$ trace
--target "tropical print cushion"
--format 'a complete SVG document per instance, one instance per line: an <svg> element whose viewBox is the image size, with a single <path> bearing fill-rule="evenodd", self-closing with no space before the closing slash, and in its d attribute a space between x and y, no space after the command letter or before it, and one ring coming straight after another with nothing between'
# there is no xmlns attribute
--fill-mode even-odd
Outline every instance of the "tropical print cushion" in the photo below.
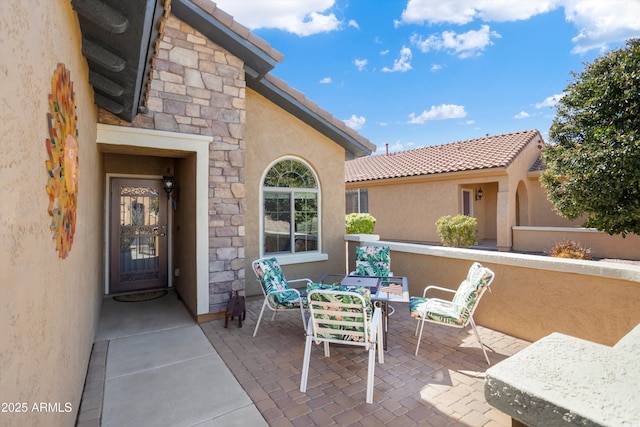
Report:
<svg viewBox="0 0 640 427"><path fill-rule="evenodd" d="M372 309L370 289L367 287L349 286L345 286L339 283L327 284L314 283L307 286L307 294L314 290L327 290L358 293L363 298L365 305L365 312L368 320L367 324L370 328L370 324L372 313ZM360 300L348 295L337 295L325 293L312 294L310 302L312 305L314 301L331 301L335 299L335 301L347 304L352 303L359 303ZM334 334L317 334L321 338L330 338L344 340L357 340L363 343L364 339L358 339L354 335L337 332ZM353 327L345 325L337 325L323 324L323 327L334 328L338 331L341 330L349 330L363 332L363 328L360 323L354 323ZM316 318L327 320L343 320L341 315L332 316L320 314L316 314ZM343 308L341 312L352 312L357 313L362 312L358 309ZM367 334L370 336L370 329Z"/></svg>
<svg viewBox="0 0 640 427"><path fill-rule="evenodd" d="M256 267L256 273L263 288L268 297L277 305L287 308L299 307L300 302L305 307L307 303L305 295L301 295L301 299L295 291L271 293L275 291L283 291L291 289L276 258L258 260Z"/></svg>
<svg viewBox="0 0 640 427"><path fill-rule="evenodd" d="M465 325L476 302L483 289L489 286L494 275L492 271L484 267L478 263L474 263L468 273L467 278L463 281L450 302L438 299L419 297L410 297L410 313L413 318L422 318L424 314L426 319L437 321L457 326L461 326Z"/></svg>
<svg viewBox="0 0 640 427"><path fill-rule="evenodd" d="M356 274L366 276L380 276L385 277L390 275L390 248L387 246L358 246L356 249Z"/></svg>

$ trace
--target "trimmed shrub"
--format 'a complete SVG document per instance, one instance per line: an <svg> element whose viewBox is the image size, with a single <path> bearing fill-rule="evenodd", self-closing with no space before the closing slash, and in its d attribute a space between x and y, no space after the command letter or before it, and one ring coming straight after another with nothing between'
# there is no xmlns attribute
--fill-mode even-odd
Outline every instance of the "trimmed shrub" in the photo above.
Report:
<svg viewBox="0 0 640 427"><path fill-rule="evenodd" d="M478 243L477 238L477 219L475 218L459 214L453 217L448 215L439 218L436 223L437 228L437 232L444 246L452 247L467 248Z"/></svg>
<svg viewBox="0 0 640 427"><path fill-rule="evenodd" d="M549 256L553 257L564 258L576 259L591 260L591 249L583 247L580 243L570 240L562 240L564 241L557 242L551 250Z"/></svg>
<svg viewBox="0 0 640 427"><path fill-rule="evenodd" d="M346 234L372 234L374 230L376 219L371 215L367 213L354 213L346 215Z"/></svg>

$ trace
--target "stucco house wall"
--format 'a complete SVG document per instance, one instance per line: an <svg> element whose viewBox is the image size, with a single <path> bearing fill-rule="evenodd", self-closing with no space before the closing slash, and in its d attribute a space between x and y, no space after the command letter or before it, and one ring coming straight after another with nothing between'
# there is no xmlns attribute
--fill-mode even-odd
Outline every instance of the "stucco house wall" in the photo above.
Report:
<svg viewBox="0 0 640 427"><path fill-rule="evenodd" d="M580 226L584 221L581 219L570 221L560 216L555 210L552 203L547 198L546 193L539 180L540 172L530 174L527 180L529 185L527 186L530 203L531 221L527 224L518 224L523 225L547 227L555 227Z"/></svg>
<svg viewBox="0 0 640 427"><path fill-rule="evenodd" d="M277 160L291 156L306 163L317 175L320 189L321 241L321 254L277 255L286 277L291 278L306 277L318 279L326 272L341 272L345 270L344 243L344 218L345 202L344 193L331 190L337 188L344 188L344 166L345 150L326 137L272 103L264 97L252 90L247 90L246 163L246 244L244 269L246 273L246 295L258 295L262 294L251 267L251 262L265 255L261 250L261 191L264 174Z"/></svg>
<svg viewBox="0 0 640 427"><path fill-rule="evenodd" d="M375 232L380 235L382 239L393 239L420 242L439 242L435 222L442 212L458 212L458 183L453 181L418 181L385 185L373 185L367 186L369 194L369 211L376 219Z"/></svg>
<svg viewBox="0 0 640 427"><path fill-rule="evenodd" d="M103 256L101 231L104 218L101 203L103 195L103 170L96 144L96 111L85 58L81 54L80 34L77 17L69 2L42 0L24 1L11 0L0 2L0 105L0 131L5 149L0 159L0 178L3 190L0 215L0 303L0 402L28 404L24 413L0 412L0 425L31 425L64 426L73 425L80 400L97 321L102 295ZM48 136L47 118L53 73L60 62L69 70L74 87L76 105L80 167L76 230L72 248L66 260L59 257L49 227L51 219L47 211L49 198L45 190L47 181L45 140ZM33 404L58 404L59 411L43 412L33 411Z"/></svg>
<svg viewBox="0 0 640 427"><path fill-rule="evenodd" d="M496 218L499 182L506 182L506 176L497 174L459 173L415 178L406 178L374 182L358 183L357 186L368 189L369 197L369 212L376 218L375 233L380 235L382 239L429 243L439 243L440 239L437 233L436 221L443 215L456 215L462 211L462 189L474 192L481 187L484 195L481 200L472 199L473 216L478 219L478 234L480 239L496 239L497 222ZM356 185L347 183L346 188L354 188Z"/></svg>

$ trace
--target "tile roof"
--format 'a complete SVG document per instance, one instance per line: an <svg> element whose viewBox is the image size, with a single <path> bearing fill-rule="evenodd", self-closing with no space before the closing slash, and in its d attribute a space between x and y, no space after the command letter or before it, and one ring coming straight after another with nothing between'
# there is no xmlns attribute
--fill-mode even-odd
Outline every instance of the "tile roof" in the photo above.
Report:
<svg viewBox="0 0 640 427"><path fill-rule="evenodd" d="M536 129L469 140L433 146L423 147L412 150L381 155L369 156L347 161L345 171L346 182L356 182L425 175L496 168L506 168L531 141L538 140L542 142L542 137Z"/></svg>
<svg viewBox="0 0 640 427"><path fill-rule="evenodd" d="M541 154L532 165L529 170L529 172L538 172L543 171L546 167L546 165L543 160Z"/></svg>

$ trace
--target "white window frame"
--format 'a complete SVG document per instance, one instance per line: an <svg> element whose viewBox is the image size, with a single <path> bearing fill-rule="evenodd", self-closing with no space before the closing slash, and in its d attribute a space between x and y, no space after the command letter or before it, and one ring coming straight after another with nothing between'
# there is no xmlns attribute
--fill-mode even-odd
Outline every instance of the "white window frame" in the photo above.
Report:
<svg viewBox="0 0 640 427"><path fill-rule="evenodd" d="M368 200L368 188L355 188L353 189L347 189L345 192L345 198L347 193L351 192L357 195L357 212L354 213L369 213L368 206L369 205ZM365 212L362 211L362 193L366 191L367 197L367 211Z"/></svg>
<svg viewBox="0 0 640 427"><path fill-rule="evenodd" d="M328 260L328 254L322 253L322 188L320 180L314 168L305 160L296 156L283 156L271 162L265 169L262 174L259 185L260 185L259 231L260 241L260 257L276 256L281 265L293 264ZM265 243L265 228L264 224L265 212L265 192L264 181L271 168L278 163L287 160L291 160L299 162L306 166L310 170L314 177L316 182L317 188L313 189L305 188L286 188L277 187L279 192L286 192L290 193L299 192L315 192L317 195L318 213L318 223L317 250L294 253L265 253L264 247ZM294 227L293 220L291 226Z"/></svg>

